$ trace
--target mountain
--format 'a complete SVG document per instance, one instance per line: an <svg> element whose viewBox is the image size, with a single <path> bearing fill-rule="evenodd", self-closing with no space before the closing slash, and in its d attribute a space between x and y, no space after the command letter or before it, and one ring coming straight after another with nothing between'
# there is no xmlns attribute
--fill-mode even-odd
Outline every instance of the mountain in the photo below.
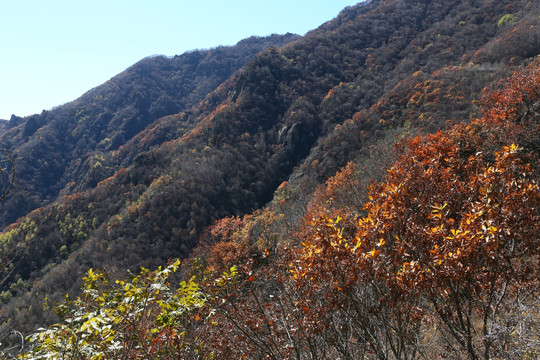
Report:
<svg viewBox="0 0 540 360"><path fill-rule="evenodd" d="M191 52L174 58L152 57L140 62L73 102L25 119L14 116L0 131L1 142L14 154L18 188L0 214L4 231L0 236L5 266L1 287L4 316L25 331L55 321L55 315L40 308L45 295L52 301L61 300L66 292L77 293L81 279L89 268L104 268L115 277L143 266L155 267L177 257L186 258L199 243L209 240L209 226L221 219L248 214L265 214L279 219L267 224L257 216L250 230L250 239L272 248L284 243L298 228L314 191L351 161L361 165L364 183L385 177L382 168L396 159L391 149L396 137L434 132L480 116L479 102L483 88L537 57L540 49L540 21L538 3L504 0L373 0L345 9L339 16L301 37L290 35L246 39L233 47ZM268 231L267 225L279 226L278 230Z"/></svg>
<svg viewBox="0 0 540 360"><path fill-rule="evenodd" d="M102 85L89 91L75 101L24 119L13 115L0 139L16 158L19 191L2 213L2 226L6 226L21 216L56 199L64 188L75 182L75 191L82 191L114 173L114 164L106 164L97 171L92 169L92 164L109 152L114 151L162 117L183 112L194 106L257 53L269 47L280 46L297 38L297 35L288 34L283 36L274 35L264 38L253 37L242 41L232 47L220 47L204 51L194 51L170 58L159 56L144 59Z"/></svg>

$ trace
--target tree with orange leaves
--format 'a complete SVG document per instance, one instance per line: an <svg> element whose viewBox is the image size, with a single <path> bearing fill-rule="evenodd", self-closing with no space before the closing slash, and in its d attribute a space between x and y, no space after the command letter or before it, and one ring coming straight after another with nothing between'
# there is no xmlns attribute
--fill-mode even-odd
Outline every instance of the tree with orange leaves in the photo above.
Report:
<svg viewBox="0 0 540 360"><path fill-rule="evenodd" d="M489 359L499 356L508 357L511 351L520 356L534 354L534 349L517 350L508 348L515 345L519 319L508 314L519 314L527 304L538 307L538 271L540 267L540 192L530 162L530 147L526 151L509 141L524 138L527 128L535 130L539 116L536 111L539 98L537 77L539 66L538 61L525 70L529 78L515 73L501 90L494 90L498 95L485 94L486 104L494 95L497 99L485 116L469 125L459 125L447 132L412 139L405 144L403 152L388 173L385 181L372 187L369 201L365 206L366 216L360 219L353 236L343 230L338 221L326 216L314 219L292 266L293 275L298 279L297 286L309 295L306 317L312 312L334 310L348 317L349 343L360 344L378 359L411 359L438 355L430 351L427 330L435 328L431 324L439 324L447 348L456 358Z"/></svg>
<svg viewBox="0 0 540 360"><path fill-rule="evenodd" d="M488 164L481 153L465 158L459 157L457 145L439 135L428 138L426 142L414 141L410 143L408 152L389 173L386 182L374 188L371 201L365 206L370 215L360 220L354 250L360 269L368 269L369 275L383 282L399 302L405 297L422 297L428 301L436 317L470 358L491 358L493 348L499 340L495 334L500 325L497 321L501 307L507 299L520 296L520 288L538 277L540 202L538 185L526 177L531 169L519 161L517 146L512 145L495 154L495 163Z"/></svg>

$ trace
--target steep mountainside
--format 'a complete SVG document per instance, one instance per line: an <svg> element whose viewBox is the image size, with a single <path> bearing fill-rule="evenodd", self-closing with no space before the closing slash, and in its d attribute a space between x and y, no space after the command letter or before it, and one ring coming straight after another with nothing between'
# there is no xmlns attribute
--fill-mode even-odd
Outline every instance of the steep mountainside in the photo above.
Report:
<svg viewBox="0 0 540 360"><path fill-rule="evenodd" d="M103 159L105 155L117 149L148 126L163 116L176 114L195 106L209 93L241 67L257 53L269 47L280 46L297 38L297 35L288 34L283 36L274 35L264 38L254 37L241 41L234 47L220 47L204 51L193 51L170 59L162 56L146 58L104 84L88 92L75 101L24 119L13 115L0 137L3 146L12 151L17 160L18 188L16 195L1 214L0 226L8 225L19 217L38 207L53 201L66 186L64 193L84 190L114 173L117 164L105 163L96 168L95 164Z"/></svg>
<svg viewBox="0 0 540 360"><path fill-rule="evenodd" d="M20 187L1 215L5 226L31 210L35 210L6 228L0 238L6 258L13 259L2 286L5 315L20 324L48 323L53 317L34 302L46 295L53 300L61 298L66 291L76 292L81 275L90 267L106 268L113 274L141 266L162 264L172 257L186 257L212 223L227 216L247 214L287 195L288 200L277 216L287 216L292 232L314 188L352 160L366 165L365 173L376 177L381 163L393 158L388 148L397 135L437 131L454 122L467 122L478 113L477 103L482 88L538 55L540 48L539 5L534 2L502 0L376 0L345 9L338 17L299 39L291 35L240 42L236 47L189 53L173 59L147 58L80 99L55 110L23 119L13 117L1 140L15 153Z"/></svg>

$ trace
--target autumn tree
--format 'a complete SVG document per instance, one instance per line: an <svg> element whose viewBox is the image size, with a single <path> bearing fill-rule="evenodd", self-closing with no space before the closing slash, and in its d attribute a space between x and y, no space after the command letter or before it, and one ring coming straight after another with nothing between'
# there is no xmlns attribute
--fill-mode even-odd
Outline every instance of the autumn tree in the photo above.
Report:
<svg viewBox="0 0 540 360"><path fill-rule="evenodd" d="M304 306L306 318L315 312L319 331L323 331L331 325L324 313L332 310L349 319L342 328L349 336L347 343L380 359L431 358L449 349L455 358L485 359L516 354L532 356L538 352L538 340L517 339L515 335L523 330L513 314L537 314L538 298L540 195L533 166L530 148L523 149L509 141L526 137L526 126L533 129L537 123L538 85L538 62L527 69L528 79L517 73L498 91L498 99L484 117L468 125L459 125L446 132L412 139L402 144L401 154L384 181L370 188L370 201L363 207L367 214L360 218L353 233L341 224L341 218L326 214L311 220L291 267L299 289L308 295ZM446 350L440 347L438 352L428 345L434 341L443 342ZM433 327L440 327L441 331L434 335Z"/></svg>
<svg viewBox="0 0 540 360"><path fill-rule="evenodd" d="M361 265L375 272L375 278L382 279L401 296L412 297L425 296L433 307L439 320L445 325L448 332L472 358L491 358L491 348L497 340L495 332L500 325L497 320L503 302L508 305L507 299L520 295L520 285L526 285L537 276L539 186L525 177L529 169L518 161L516 146L506 147L496 154L495 164L485 164L481 154L464 159L457 156L457 148L449 141L427 144L412 144L412 153L390 172L386 182L374 189L373 200L366 205L370 215L360 221L357 243ZM380 264L393 264L392 271ZM436 160L431 157L432 152L437 154ZM511 284L516 287L510 291Z"/></svg>
<svg viewBox="0 0 540 360"><path fill-rule="evenodd" d="M487 162L483 154L464 156L455 142L444 133L424 138L417 138L409 142L408 150L388 173L386 181L371 188L371 200L364 206L368 214L359 220L355 235L350 236L339 223L340 219L322 217L313 221L314 232L303 241L297 261L293 265L293 275L299 279L298 286L310 295L305 306L307 315L316 310L322 327L329 326L323 313L331 308L344 314L354 314L349 326L378 358L409 359L421 355L422 324L435 321L443 325L445 338L457 354L466 353L472 359L488 359L505 349L506 333L511 331L501 315L517 310L512 306L533 299L537 288L539 245L540 195L538 186L530 177L530 167L519 160L519 147L511 145L494 154L494 162Z"/></svg>
<svg viewBox="0 0 540 360"><path fill-rule="evenodd" d="M523 69L514 72L504 81L500 81L484 89L481 104L484 114L482 121L475 121L472 125L486 144L491 144L491 150L496 152L496 148L504 145L508 146L510 142L518 144L523 148L522 154L526 157L525 161L531 164L535 178L540 179L540 128L538 124L540 116L540 58L536 58L530 65Z"/></svg>

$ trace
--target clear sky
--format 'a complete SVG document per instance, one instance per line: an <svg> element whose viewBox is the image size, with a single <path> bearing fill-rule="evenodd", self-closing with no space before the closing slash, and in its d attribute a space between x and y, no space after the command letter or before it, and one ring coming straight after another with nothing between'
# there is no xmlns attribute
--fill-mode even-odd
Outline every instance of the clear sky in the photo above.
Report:
<svg viewBox="0 0 540 360"><path fill-rule="evenodd" d="M265 36L274 33L283 34L289 32L302 35L336 16L344 7L356 4L358 0L108 0L0 0L0 119L9 119L12 114L24 116L40 112L73 100L92 88L98 86L144 57L157 54L171 56L195 49L204 49L222 45L232 45L251 35Z"/></svg>

